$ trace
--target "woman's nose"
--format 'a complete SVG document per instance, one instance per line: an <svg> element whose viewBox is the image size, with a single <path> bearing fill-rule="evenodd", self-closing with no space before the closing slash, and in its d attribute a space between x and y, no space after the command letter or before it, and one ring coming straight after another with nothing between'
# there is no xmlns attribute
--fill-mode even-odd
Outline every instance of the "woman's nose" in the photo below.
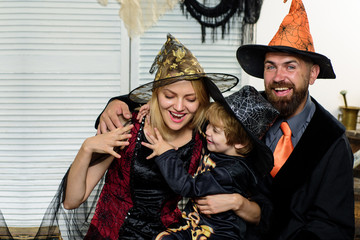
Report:
<svg viewBox="0 0 360 240"><path fill-rule="evenodd" d="M178 99L174 105L174 109L179 112L180 112L184 110L184 106L183 101L184 100Z"/></svg>

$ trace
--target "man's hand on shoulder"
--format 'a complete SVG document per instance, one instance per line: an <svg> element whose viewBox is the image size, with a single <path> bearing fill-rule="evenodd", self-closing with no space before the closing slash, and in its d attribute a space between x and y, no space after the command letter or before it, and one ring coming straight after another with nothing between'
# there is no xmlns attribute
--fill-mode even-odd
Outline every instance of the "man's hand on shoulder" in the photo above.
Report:
<svg viewBox="0 0 360 240"><path fill-rule="evenodd" d="M128 121L131 117L131 113L129 109L127 104L125 102L115 99L109 103L103 112L100 117L98 126L97 130L97 134L101 134L110 131L114 130L114 129L123 127Z"/></svg>

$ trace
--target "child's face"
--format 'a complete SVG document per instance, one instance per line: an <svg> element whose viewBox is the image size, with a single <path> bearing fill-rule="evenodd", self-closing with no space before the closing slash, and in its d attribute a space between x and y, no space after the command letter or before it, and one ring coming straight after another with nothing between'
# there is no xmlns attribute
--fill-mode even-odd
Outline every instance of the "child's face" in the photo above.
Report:
<svg viewBox="0 0 360 240"><path fill-rule="evenodd" d="M222 127L213 126L210 122L207 126L206 130L206 134L207 146L208 150L212 152L220 153L228 155L237 156L236 150L234 145L228 145L225 133Z"/></svg>

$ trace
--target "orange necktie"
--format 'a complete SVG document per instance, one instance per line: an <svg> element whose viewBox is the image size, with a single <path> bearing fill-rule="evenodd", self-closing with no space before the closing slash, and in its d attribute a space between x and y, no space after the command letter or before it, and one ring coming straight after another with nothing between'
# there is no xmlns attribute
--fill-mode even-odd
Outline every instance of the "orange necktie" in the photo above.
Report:
<svg viewBox="0 0 360 240"><path fill-rule="evenodd" d="M271 172L271 175L274 177L286 161L290 155L293 149L293 145L291 139L291 130L287 122L282 122L280 126L281 130L282 130L283 134L279 140L275 149L274 153L274 167Z"/></svg>

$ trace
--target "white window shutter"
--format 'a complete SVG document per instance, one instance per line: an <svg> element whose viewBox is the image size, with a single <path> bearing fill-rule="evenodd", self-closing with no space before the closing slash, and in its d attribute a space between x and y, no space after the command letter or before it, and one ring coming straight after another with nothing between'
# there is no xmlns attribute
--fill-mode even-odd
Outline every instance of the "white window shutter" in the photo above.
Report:
<svg viewBox="0 0 360 240"><path fill-rule="evenodd" d="M123 38L127 39L126 31L121 31L121 22L118 16L119 3L114 2L105 7L94 1L81 0L67 1L41 0L43 1L8 1L0 2L0 183L0 208L9 226L38 226L63 176L84 139L95 134L94 121L112 95L129 92L128 73L128 61L123 62L121 44Z"/></svg>

